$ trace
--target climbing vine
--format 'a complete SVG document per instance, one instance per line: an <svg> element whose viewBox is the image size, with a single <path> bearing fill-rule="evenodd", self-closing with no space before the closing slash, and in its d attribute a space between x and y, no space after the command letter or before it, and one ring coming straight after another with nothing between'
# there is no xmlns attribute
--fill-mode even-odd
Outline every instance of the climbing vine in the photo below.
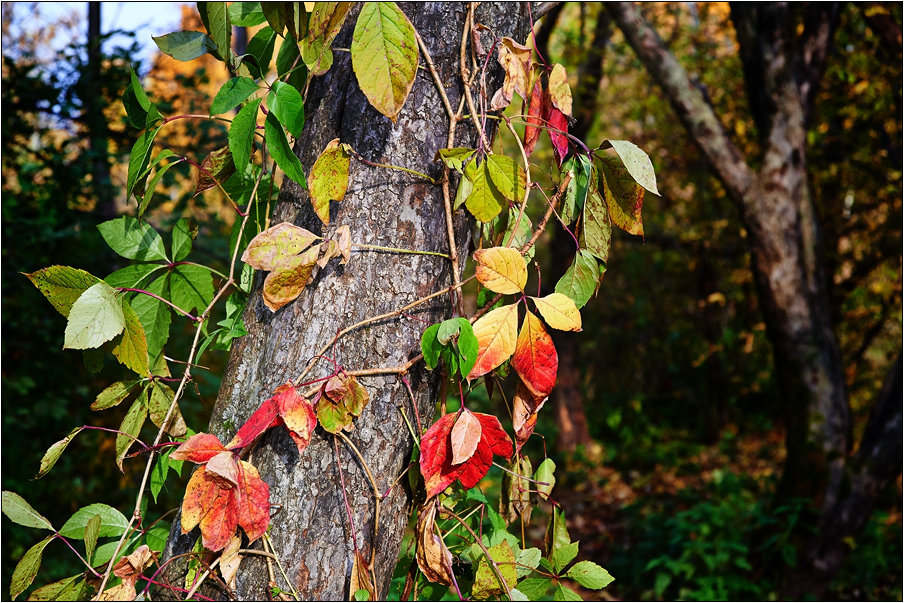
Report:
<svg viewBox="0 0 904 603"><path fill-rule="evenodd" d="M231 591L243 558L253 554L267 558L273 596L299 598L268 541L273 499L266 479L248 458L262 435L270 429L286 429L302 455L318 428L354 451L373 487L376 531L383 497L363 456L347 436L372 396L356 377L374 373L404 375L419 361L440 372L459 395L459 409L447 413L445 395L437 404L440 417L404 417L416 448L407 478L416 494L413 555L403 552L393 593L403 598L440 596L449 587L458 597L579 600L564 578L590 589L604 588L613 578L593 561L576 562L578 544L569 538L563 512L552 497L556 464L544 457L535 471L523 448L556 381L558 358L549 330L581 331L581 309L598 289L607 266L612 225L642 236L641 208L645 191L658 193L650 158L630 142L610 139L592 149L567 133L573 106L567 73L560 64L549 65L528 44L494 34L480 73L494 56L506 75L497 91L472 90L478 73L469 73L462 44L464 98L453 110L426 46L404 13L392 2L363 3L354 26L351 61L361 90L375 109L393 121L404 108L419 67L429 70L449 118L449 144L435 153L444 170L440 182L414 169L371 163L341 139L328 143L312 166L303 166L291 146L305 125L304 101L312 78L328 73L333 61L332 43L351 12L352 3L206 3L197 5L207 33L183 31L154 38L161 51L183 62L211 53L235 74L212 99L209 115L163 116L134 75L122 98L129 124L141 131L129 156L126 196L136 202L134 213L100 224L100 233L112 250L133 263L102 278L72 267L51 266L26 275L67 320L63 346L93 356L103 349L135 375L101 390L91 408L101 412L131 401L114 439L117 465L137 457L146 463L131 517L100 503L81 508L58 530L16 493L3 492L3 512L16 523L51 532L24 555L13 575L10 595L17 598L36 578L44 548L56 539L65 542L82 561L87 571L34 590L33 599L132 600L156 585L191 598L209 578ZM450 285L396 310L352 325L336 324L336 333L296 377L272 391L225 444L213 434L188 430L178 405L207 349L226 349L246 332L242 318L256 272L262 273L262 298L271 313L293 303L328 263L353 263L353 248L443 256L452 266ZM449 253L381 247L356 242L348 225L340 225L326 238L290 223L270 224L276 170L309 191L313 212L327 225L331 206L345 198L352 160L403 171L443 189ZM163 174L178 164L194 166L198 194L217 189L236 212L227 274L189 260L199 230L188 218L175 222L168 249L158 231L144 219ZM453 299L456 315L424 329L419 354L400 367L350 367L337 364L329 376L306 381L315 363L346 333L447 295ZM183 533L200 532L184 584L159 584L167 526L145 516L147 493L156 499L170 474L194 463L178 518ZM549 295L528 295L529 265L538 238L555 219L575 238L576 258ZM166 148L153 153L168 124L181 119L216 119L228 124L228 145L197 161ZM508 418L479 412L469 394L480 381L496 383L511 373L515 386ZM451 217L464 210L474 218L473 274L463 279ZM170 374L171 357L163 355L173 320L194 324L194 336L179 376ZM358 600L378 599L376 570L356 546L349 595ZM523 533L534 503L550 505L544 550L528 546ZM498 511L475 486L494 464L505 472ZM51 446L41 461L37 477L44 477L78 434L94 427L82 425ZM553 173L530 161L534 148L544 131L553 145ZM260 27L242 56L232 52L232 26ZM478 311L464 317L460 289L473 279L479 283ZM476 148L455 147L456 127L466 121L479 133ZM469 8L462 40L487 27L474 22L474 5ZM494 144L488 135L487 121L497 120L507 145ZM159 430L150 444L137 437L148 418ZM275 59L275 78L270 81L276 37L285 39ZM539 173L553 181L547 189L537 183ZM522 111L507 110L518 97ZM84 555L71 543L81 539ZM520 537L509 530L519 523Z"/></svg>

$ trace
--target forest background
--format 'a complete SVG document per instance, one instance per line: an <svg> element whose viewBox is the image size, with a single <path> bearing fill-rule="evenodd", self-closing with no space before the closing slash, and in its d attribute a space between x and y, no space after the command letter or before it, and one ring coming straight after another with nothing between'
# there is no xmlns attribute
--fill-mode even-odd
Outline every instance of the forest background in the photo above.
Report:
<svg viewBox="0 0 904 603"><path fill-rule="evenodd" d="M785 462L785 422L769 343L750 268L751 260L738 210L603 6L568 2L551 11L534 29L545 56L568 67L579 113L572 132L582 139L630 139L651 154L663 196L646 195L644 238L613 233L613 258L599 295L588 304L581 336L561 339L559 384L538 429L560 469L557 496L569 510L569 531L582 542L581 556L604 565L616 578L604 596L634 599L769 599L781 592L782 569L796 565L802 545L797 535L816 525L818 501L802 498L777 508L772 503ZM69 479L31 481L44 450L78 424L118 427L117 417L92 414L88 408L96 393L115 380L119 368L110 362L88 379L79 354L60 350L64 321L20 273L64 263L104 275L115 260L94 226L131 210L123 195L127 154L136 134L126 124L120 98L134 66L152 97L168 112L205 113L214 94L230 74L208 57L182 64L157 54L146 64L137 63L138 46L124 46L90 17L43 18L40 5L28 10L3 3L2 175L2 489L28 494L29 502L53 522L96 500L126 509L137 477L127 464L123 475L109 463L114 440L98 432L84 434L55 469ZM809 177L821 226L833 324L840 345L856 443L892 364L900 361L902 331L901 10L900 4L844 4L807 135ZM646 4L643 12L713 106L737 147L750 152L758 145L729 7L721 3ZM845 599L900 599L902 595L901 474L886 490L824 596ZM228 236L233 214L215 190L194 198L194 181L187 172L168 171L151 221L163 227L183 216L203 216ZM201 430L215 398L226 354L196 376L196 395L182 408L189 426ZM199 155L224 144L224 129L194 124L171 129L170 144ZM4 519L2 592L7 592L12 568L35 538ZM571 260L562 255L562 232L543 239L538 254L546 282L554 282ZM61 548L46 551L41 584L75 573L78 561ZM185 6L181 29L202 29L196 11ZM223 248L205 248L200 237L195 250L209 261L226 255ZM182 489L169 484L160 504L177 507ZM46 52L51 38L72 40L59 54ZM551 148L537 149L536 160L550 162Z"/></svg>

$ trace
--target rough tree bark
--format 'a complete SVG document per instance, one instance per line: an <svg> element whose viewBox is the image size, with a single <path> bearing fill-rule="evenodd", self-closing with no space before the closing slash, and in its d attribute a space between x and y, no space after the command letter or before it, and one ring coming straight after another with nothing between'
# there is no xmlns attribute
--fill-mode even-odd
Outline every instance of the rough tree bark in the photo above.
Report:
<svg viewBox="0 0 904 603"><path fill-rule="evenodd" d="M374 494L360 463L350 448L319 428L301 458L286 431L276 429L266 434L250 458L270 487L273 518L269 537L293 587L303 599L348 599L355 543L368 561L374 551L378 595L385 599L408 516L409 495L403 479L382 502L378 536L374 541ZM328 265L294 302L274 314L263 305L258 277L244 319L249 334L235 342L211 419L210 430L225 441L276 387L298 376L313 355L341 329L362 320L391 311L452 284L449 261L441 257L358 250L346 266ZM429 72L421 68L409 98L395 124L372 108L358 88L348 52L337 52L330 72L313 81L306 102L307 123L294 149L308 169L329 141L338 137L370 161L409 167L440 178L442 168L433 162L436 151L447 146L449 120ZM323 227L313 212L306 191L287 179L283 186L272 223L287 221L326 235L340 225L349 225L353 242L448 253L442 189L406 173L370 167L352 159L349 189L344 201L332 204L329 227ZM407 376L414 391L414 409L402 380L391 374L359 377L371 399L349 436L366 460L381 491L387 492L409 463L413 444L401 412L427 426L434 412L440 377L417 363ZM453 315L448 295L400 317L365 326L340 339L328 354L347 370L398 366L418 354L420 337L425 326ZM428 47L454 108L462 95L458 56L468 4L464 3L401 4ZM482 3L474 20L490 27L496 35L523 39L529 27L526 5ZM268 568L263 558L248 556L242 563L235 594L239 599L268 599ZM176 521L165 553L170 557L189 550L198 534L181 535ZM466 257L470 226L462 210L454 216L460 257ZM350 48L357 9L352 11L333 47ZM460 124L456 146L476 146L477 138L471 126ZM336 369L324 358L306 379L328 376ZM490 95L502 79L493 59L487 85ZM339 468L341 464L354 530L349 525ZM183 569L175 562L169 580L177 580Z"/></svg>
<svg viewBox="0 0 904 603"><path fill-rule="evenodd" d="M787 412L787 460L778 497L809 496L822 508L819 534L804 545L802 559L789 579L785 595L795 599L807 591L819 595L844 559L844 537L855 536L873 508L870 502L900 471L900 452L895 463L867 462L872 452L862 452L846 463L851 446L849 438L849 411L839 350L830 320L829 296L820 249L820 234L807 176L807 122L831 44L838 13L837 5L826 3L794 8L785 3L732 5L732 18L736 29L752 113L761 140L761 156L746 158L730 139L710 104L632 3L608 3L609 11L642 63L665 92L677 114L733 198L746 229L752 257L752 269L775 358L775 373ZM872 419L888 426L870 429L861 444L862 451L893 451L895 438L900 451L901 406L885 407L882 395ZM795 29L799 22L805 26L799 35Z"/></svg>

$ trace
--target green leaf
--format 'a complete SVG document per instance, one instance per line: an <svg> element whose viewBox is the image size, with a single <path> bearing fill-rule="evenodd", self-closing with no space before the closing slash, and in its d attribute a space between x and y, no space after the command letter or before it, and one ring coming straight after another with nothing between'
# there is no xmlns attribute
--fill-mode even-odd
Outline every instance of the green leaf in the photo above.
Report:
<svg viewBox="0 0 904 603"><path fill-rule="evenodd" d="M243 60L251 75L256 78L264 78L269 70L269 66L272 59L275 43L277 36L273 29L266 25L254 35L247 45L247 52L246 59L249 55L254 61Z"/></svg>
<svg viewBox="0 0 904 603"><path fill-rule="evenodd" d="M517 589L526 595L531 601L541 601L549 599L549 592L552 586L551 580L547 578L526 578L517 584Z"/></svg>
<svg viewBox="0 0 904 603"><path fill-rule="evenodd" d="M150 278L156 271L164 269L167 266L157 263L150 263L144 262L130 265L114 272L109 275L104 279L111 287L118 288L144 288Z"/></svg>
<svg viewBox="0 0 904 603"><path fill-rule="evenodd" d="M551 492L555 485L555 473L556 465L552 459L547 457L541 463L537 469L533 479L540 483L536 484L536 488L539 495L543 500L547 500Z"/></svg>
<svg viewBox="0 0 904 603"><path fill-rule="evenodd" d="M329 211L330 201L343 201L348 186L350 159L349 146L339 143L339 138L328 143L315 162L309 175L309 184L310 198L315 212L324 224L329 224Z"/></svg>
<svg viewBox="0 0 904 603"><path fill-rule="evenodd" d="M17 524L29 527L44 529L55 531L52 525L47 519L32 508L22 497L15 493L10 491L2 491L2 512L12 521Z"/></svg>
<svg viewBox="0 0 904 603"><path fill-rule="evenodd" d="M228 146L209 152L200 165L197 176L197 183L195 193L197 195L218 185L222 186L225 181L235 173L235 166L233 162L231 153Z"/></svg>
<svg viewBox="0 0 904 603"><path fill-rule="evenodd" d="M86 584L84 580L84 572L74 576L68 577L53 583L38 588L30 593L28 600L33 601L78 601L85 600L86 596Z"/></svg>
<svg viewBox="0 0 904 603"><path fill-rule="evenodd" d="M272 29L278 34L282 35L282 33L285 28L287 19L286 12L285 3L281 2L263 2L261 5L262 13Z"/></svg>
<svg viewBox="0 0 904 603"><path fill-rule="evenodd" d="M142 381L139 380L132 380L128 381L119 381L112 384L99 393L95 400L90 406L91 410L98 411L108 409L118 405L126 399L135 386Z"/></svg>
<svg viewBox="0 0 904 603"><path fill-rule="evenodd" d="M125 329L125 315L116 290L102 281L90 287L77 299L70 310L64 336L64 349L80 349L95 348L112 339Z"/></svg>
<svg viewBox="0 0 904 603"><path fill-rule="evenodd" d="M196 59L210 52L217 53L216 43L205 33L193 31L180 31L152 38L160 50L167 55L178 61L185 62Z"/></svg>
<svg viewBox="0 0 904 603"><path fill-rule="evenodd" d="M434 324L427 328L423 334L421 340L421 347L425 362L428 368L432 370L437 366L442 346L437 340L437 334L440 324Z"/></svg>
<svg viewBox="0 0 904 603"><path fill-rule="evenodd" d="M474 333L472 325L465 318L459 318L461 326L458 339L458 348L459 356L461 360L459 368L460 373L463 377L469 374L477 360L479 348L479 343Z"/></svg>
<svg viewBox="0 0 904 603"><path fill-rule="evenodd" d="M580 561L570 568L566 574L566 576L576 581L583 587L596 590L604 588L610 584L614 579L607 570L596 564L590 561Z"/></svg>
<svg viewBox="0 0 904 603"><path fill-rule="evenodd" d="M171 321L171 310L166 304L148 295L139 292L132 300L130 304L144 327L148 349L149 358L156 358L159 354L169 337L169 328ZM168 275L162 275L149 285L145 286L144 290L164 298L168 297L167 292Z"/></svg>
<svg viewBox="0 0 904 603"><path fill-rule="evenodd" d="M439 324L439 328L436 334L436 337L440 344L444 345L448 345L453 338L458 335L461 329L461 324L459 323L459 319L448 319Z"/></svg>
<svg viewBox="0 0 904 603"><path fill-rule="evenodd" d="M618 155L624 166L635 182L653 194L659 195L656 182L655 172L651 161L648 155L641 149L629 141L621 140L608 140L607 142L611 145Z"/></svg>
<svg viewBox="0 0 904 603"><path fill-rule="evenodd" d="M245 77L234 77L222 85L211 105L210 110L210 115L213 116L228 112L243 102L256 91L258 90L258 86L251 78Z"/></svg>
<svg viewBox="0 0 904 603"><path fill-rule="evenodd" d="M358 589L354 594L354 601L370 601L370 596L369 592L365 589Z"/></svg>
<svg viewBox="0 0 904 603"><path fill-rule="evenodd" d="M143 187L142 181L146 178L146 172L153 147L153 143L156 136L159 131L159 127L142 133L136 141L131 149L128 167L126 198L130 198L140 183Z"/></svg>
<svg viewBox="0 0 904 603"><path fill-rule="evenodd" d="M159 260L168 261L163 241L159 234L150 225L129 216L122 217L101 223L97 227L104 239L113 251L126 258L142 261L148 261Z"/></svg>
<svg viewBox="0 0 904 603"><path fill-rule="evenodd" d="M123 93L123 103L129 123L134 127L140 129L144 129L149 126L162 117L154 104L150 102L134 70L130 68L130 84Z"/></svg>
<svg viewBox="0 0 904 603"><path fill-rule="evenodd" d="M228 6L228 10L230 21L234 26L241 27L251 27L259 25L266 21L262 9L260 2L233 2Z"/></svg>
<svg viewBox="0 0 904 603"><path fill-rule="evenodd" d="M577 555L579 548L579 542L573 542L555 549L551 556L550 560L556 572L561 572Z"/></svg>
<svg viewBox="0 0 904 603"><path fill-rule="evenodd" d="M191 264L179 264L173 269L170 276L169 286L172 303L183 310L190 312L195 308L202 312L213 298L214 292L211 274L205 267Z"/></svg>
<svg viewBox="0 0 904 603"><path fill-rule="evenodd" d="M509 201L520 204L524 199L526 187L526 175L523 169L511 158L504 155L495 154L487 156L485 166L491 181L498 191Z"/></svg>
<svg viewBox="0 0 904 603"><path fill-rule="evenodd" d="M115 446L117 466L122 470L122 463L130 448L134 444L147 417L147 408L144 401L140 395L133 403L123 420L119 430L122 433L117 434Z"/></svg>
<svg viewBox="0 0 904 603"><path fill-rule="evenodd" d="M495 187L490 180L487 168L487 161L478 166L476 161L471 161L465 167L465 178L471 182L472 189L465 202L467 208L480 222L488 222L494 219L500 212L505 201L503 196Z"/></svg>
<svg viewBox="0 0 904 603"><path fill-rule="evenodd" d="M558 507L554 507L552 516L550 518L545 536L545 545L547 553L547 557L551 558L557 550L571 543L564 514Z"/></svg>
<svg viewBox="0 0 904 603"><path fill-rule="evenodd" d="M465 172L461 178L457 189L455 198L453 202L453 209L456 210L463 204L470 195L473 190L473 183L469 178Z"/></svg>
<svg viewBox="0 0 904 603"><path fill-rule="evenodd" d="M474 155L476 149L468 148L445 148L439 150L436 155L435 161L441 160L446 166L459 172L463 173L465 163Z"/></svg>
<svg viewBox="0 0 904 603"><path fill-rule="evenodd" d="M93 561L96 565L103 565L109 562L113 555L118 545L118 541L112 541L104 544L98 547L95 552L95 557ZM117 557L117 560L129 553L135 540L129 540L124 546Z"/></svg>
<svg viewBox="0 0 904 603"><path fill-rule="evenodd" d="M279 167L287 176L302 187L307 189L307 182L300 162L292 150L281 125L273 113L267 115L265 123L265 138L268 149Z"/></svg>
<svg viewBox="0 0 904 603"><path fill-rule="evenodd" d="M175 225L172 232L172 249L173 261L177 262L182 260L189 255L192 248L192 243L198 232L197 226L192 227L190 220L187 218L182 218Z"/></svg>
<svg viewBox="0 0 904 603"><path fill-rule="evenodd" d="M563 221L567 224L573 222L583 207L590 187L592 168L592 163L586 155L573 155L561 167L561 174L572 172L573 176L568 185L560 214Z"/></svg>
<svg viewBox="0 0 904 603"><path fill-rule="evenodd" d="M152 178L145 188L144 192L140 197L138 208L137 217L141 218L148 207L156 190L157 185L170 168L182 162L182 159L177 159L166 164L158 168L155 172Z"/></svg>
<svg viewBox="0 0 904 603"><path fill-rule="evenodd" d="M144 536L145 542L151 550L158 552L162 552L167 542L169 532L167 523L160 522L148 529Z"/></svg>
<svg viewBox="0 0 904 603"><path fill-rule="evenodd" d="M231 38L232 27L229 20L229 15L226 2L198 2L198 9L204 23L220 57L228 64L232 61Z"/></svg>
<svg viewBox="0 0 904 603"><path fill-rule="evenodd" d="M531 221L526 212L522 214L520 222L518 222L518 216L520 211L519 207L512 206L509 209L507 222L502 244L503 247L514 247L519 249L529 241L533 233L533 229ZM529 261L533 258L536 246L532 245L524 256L525 261ZM517 223L517 232L512 233Z"/></svg>
<svg viewBox="0 0 904 603"><path fill-rule="evenodd" d="M604 263L608 261L609 252L611 241L611 224L608 209L602 197L593 185L589 193L584 209L579 240L581 248L598 258Z"/></svg>
<svg viewBox="0 0 904 603"><path fill-rule="evenodd" d="M507 591L500 582L498 577L484 555L479 560L472 590L472 596L477 599L485 599L493 595L502 593ZM503 541L488 549L491 557L495 562L502 577L508 588L514 587L517 580L517 574L515 568L515 555L507 541Z"/></svg>
<svg viewBox="0 0 904 603"><path fill-rule="evenodd" d="M149 366L147 341L144 329L139 317L128 302L122 301L121 306L124 318L124 328L121 338L112 350L113 355L124 365L141 376L149 376Z"/></svg>
<svg viewBox="0 0 904 603"><path fill-rule="evenodd" d="M102 519L100 515L94 515L87 523L85 528L84 537L86 553L86 559L90 562L95 550L102 522Z"/></svg>
<svg viewBox="0 0 904 603"><path fill-rule="evenodd" d="M237 172L242 173L250 162L258 109L262 99L256 99L242 107L234 119L229 130L228 136L229 148L232 154L233 163Z"/></svg>
<svg viewBox="0 0 904 603"><path fill-rule="evenodd" d="M94 503L78 510L67 520L59 532L65 537L80 540L84 538L86 528L90 520L96 516L101 516L101 524L97 533L99 537L120 537L128 527L128 519L116 509L103 503Z"/></svg>
<svg viewBox="0 0 904 603"><path fill-rule="evenodd" d="M333 40L339 31L353 5L351 2L320 2L315 4L309 19L307 36L299 42L302 59L313 75L323 75L329 70L333 62L333 54L330 47Z"/></svg>
<svg viewBox="0 0 904 603"><path fill-rule="evenodd" d="M276 60L278 78L293 86L297 90L303 90L308 73L306 66L300 55L298 45L290 41L282 44L277 55Z"/></svg>
<svg viewBox="0 0 904 603"><path fill-rule="evenodd" d="M87 289L102 280L85 271L65 266L53 266L28 274L24 274L48 300L59 313L67 318L73 304Z"/></svg>
<svg viewBox="0 0 904 603"><path fill-rule="evenodd" d="M342 430L343 428L352 424L353 419L351 414L344 404L334 402L324 395L317 403L316 411L318 422L327 432L335 434Z"/></svg>
<svg viewBox="0 0 904 603"><path fill-rule="evenodd" d="M165 450L165 452L158 456L157 460L152 469L149 482L150 486L150 490L155 503L159 494L163 487L169 470L169 454L171 449Z"/></svg>
<svg viewBox="0 0 904 603"><path fill-rule="evenodd" d="M519 578L521 578L531 574L534 569L536 569L542 556L542 553L539 548L532 547L519 552L516 558L516 570Z"/></svg>
<svg viewBox="0 0 904 603"><path fill-rule="evenodd" d="M363 4L356 23L351 48L352 65L360 87L372 106L386 116L395 121L414 83L418 65L418 47L413 26L394 2L368 2Z"/></svg>
<svg viewBox="0 0 904 603"><path fill-rule="evenodd" d="M51 470L66 448L76 435L82 431L83 427L76 427L66 437L50 446L43 456L41 460L38 474L34 478L39 479L45 475Z"/></svg>
<svg viewBox="0 0 904 603"><path fill-rule="evenodd" d="M291 134L296 137L300 136L305 122L304 115L303 99L300 93L293 86L277 80L272 86L267 98L267 104L270 111Z"/></svg>
<svg viewBox="0 0 904 603"><path fill-rule="evenodd" d="M576 255L572 264L556 285L555 292L562 293L573 300L578 309L582 308L589 300L596 288L599 278L599 274L596 261L590 253L581 249Z"/></svg>
<svg viewBox="0 0 904 603"><path fill-rule="evenodd" d="M557 584L553 591L553 601L582 601L583 599L571 589L560 584Z"/></svg>
<svg viewBox="0 0 904 603"><path fill-rule="evenodd" d="M10 583L10 595L13 600L31 585L40 567L43 550L55 536L48 536L30 548L18 563L13 572Z"/></svg>
<svg viewBox="0 0 904 603"><path fill-rule="evenodd" d="M618 158L610 156L597 157L597 163L599 170L599 189L607 204L611 221L617 226L632 234L643 236L643 227L641 215L644 197L644 188L637 184Z"/></svg>

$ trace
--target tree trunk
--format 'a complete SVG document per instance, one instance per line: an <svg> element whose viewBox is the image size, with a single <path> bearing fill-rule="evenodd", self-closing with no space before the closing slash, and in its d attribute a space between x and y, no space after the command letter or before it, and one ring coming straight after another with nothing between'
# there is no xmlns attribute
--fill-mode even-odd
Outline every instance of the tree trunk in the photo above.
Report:
<svg viewBox="0 0 904 603"><path fill-rule="evenodd" d="M749 162L732 142L711 107L633 3L609 3L608 9L641 61L666 94L676 112L738 206L751 249L753 273L775 359L775 372L785 407L787 459L776 500L781 501L796 496L809 496L822 511L819 534L803 547L805 562L795 569L796 579L812 591L825 586L843 559L843 537L854 535L872 512L870 501L898 474L877 463L861 463L862 469L850 470L857 462L845 464L849 451L849 413L838 346L831 324L819 229L806 172L806 125L815 93L825 66L838 8L830 4L806 7L802 33L796 33L796 14L786 3L732 5L732 19L735 24L751 107L763 147L761 157ZM900 447L900 431L875 429L876 448L893 449L895 437ZM870 486L850 489L858 480Z"/></svg>
<svg viewBox="0 0 904 603"><path fill-rule="evenodd" d="M401 411L414 423L416 415L425 429L434 414L440 375L417 363L406 376L414 391L414 409L402 380L391 374L359 377L371 399L349 436L366 461L382 493L394 487L380 505L379 528L375 529L374 493L359 460L346 444L318 428L304 454L300 456L285 430L270 430L250 456L270 488L272 515L270 538L291 585L303 599L348 599L356 545L367 561L373 552L378 596L385 599L408 517L407 477L394 484L410 461L413 443ZM449 261L441 257L357 250L346 266L328 265L295 301L273 315L262 302L259 277L244 317L248 335L235 342L209 427L224 442L279 385L297 377L311 358L338 330L365 319L391 311L452 284ZM305 104L308 120L295 148L304 166L310 166L329 141L337 137L370 161L412 168L439 179L442 167L432 161L438 149L446 147L449 121L429 71L420 68L410 96L395 124L374 110L358 88L348 52L334 52L335 62L327 74L313 81ZM448 252L442 189L406 173L373 167L352 160L348 194L342 203L333 203L328 227L323 227L311 209L307 192L286 179L272 223L291 222L318 233L331 234L341 224L350 226L352 242L399 248ZM453 315L448 295L405 315L365 326L341 338L327 354L346 370L397 366L419 353L419 339L426 326ZM454 107L461 96L458 56L467 3L426 3L401 5L427 45ZM522 41L527 31L527 8L521 4L485 3L479 7L474 21L490 26L497 35L511 35ZM240 599L267 600L269 577L264 557L248 557L243 561L234 594ZM181 535L176 521L166 552L169 557L189 550L198 534ZM454 216L460 257L466 257L471 227L462 209ZM350 48L357 8L349 17L333 47ZM475 146L477 136L471 127L461 123L454 146ZM322 359L307 379L329 376L336 370L330 360ZM491 60L488 95L502 82L495 60ZM350 526L344 496L350 509L354 530ZM277 571L277 583L286 586Z"/></svg>
<svg viewBox="0 0 904 603"><path fill-rule="evenodd" d="M106 106L106 100L98 91L102 87L101 2L89 2L87 8L88 19L87 36L87 62L81 75L79 95L83 103L82 120L87 131L91 164L92 187L96 201L95 210L100 217L111 219L119 215L112 190L108 151L109 132L106 117L103 111Z"/></svg>

